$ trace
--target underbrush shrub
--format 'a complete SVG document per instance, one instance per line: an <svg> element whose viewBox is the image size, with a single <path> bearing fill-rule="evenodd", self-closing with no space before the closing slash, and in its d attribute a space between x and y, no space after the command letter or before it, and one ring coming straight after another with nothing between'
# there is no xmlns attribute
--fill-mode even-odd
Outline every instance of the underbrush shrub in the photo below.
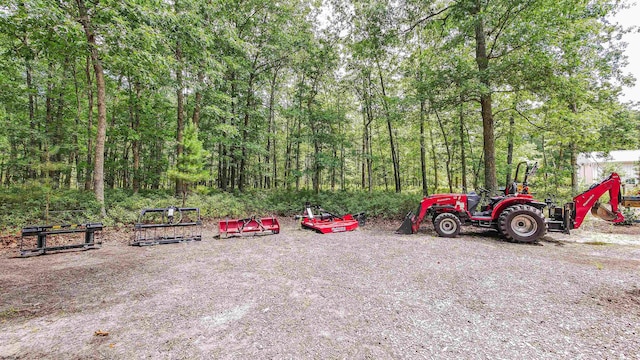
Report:
<svg viewBox="0 0 640 360"><path fill-rule="evenodd" d="M18 185L0 189L0 232L14 232L25 226L34 225L75 223L98 220L101 205L95 200L95 196L91 192L68 189L51 189L38 184L31 184L27 185Z"/></svg>
<svg viewBox="0 0 640 360"><path fill-rule="evenodd" d="M639 219L638 214L633 208L623 207L622 209L622 213L624 216L624 221L619 223L614 224L614 225L625 226L629 226L634 225L634 223Z"/></svg>
<svg viewBox="0 0 640 360"><path fill-rule="evenodd" d="M188 195L186 206L191 207L199 207L201 212L201 216L205 218L234 218L239 216L243 213L244 207L241 201L239 201L235 195L223 193L214 193L209 195L195 194Z"/></svg>
<svg viewBox="0 0 640 360"><path fill-rule="evenodd" d="M81 190L47 189L35 186L14 186L7 188L0 188L0 199L3 205L0 209L0 232L17 231L22 227L29 225L94 221L102 221L105 226L127 226L137 222L142 209L153 208L165 208L169 206L182 206L182 199L174 196L173 192L164 190L154 191L147 190L134 194L131 190L115 189L107 189L105 195L107 215L104 219L100 219L100 205L95 199L93 192ZM243 193L235 193L201 189L190 194L186 199L185 206L199 208L204 219L244 218L252 215L290 217L302 213L306 202L322 206L325 210L337 214L365 212L368 218L389 219L400 219L410 210L414 210L423 196L413 193L397 194L393 192L377 191L372 192L352 191L324 191L317 194L309 190L294 191L281 189L271 190L253 189ZM47 201L49 202L49 218L44 217Z"/></svg>

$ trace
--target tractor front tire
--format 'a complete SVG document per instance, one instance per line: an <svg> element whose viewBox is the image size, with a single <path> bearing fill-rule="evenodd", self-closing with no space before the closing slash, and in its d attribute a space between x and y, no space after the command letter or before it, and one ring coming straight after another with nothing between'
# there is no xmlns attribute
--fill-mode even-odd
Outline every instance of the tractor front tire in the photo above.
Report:
<svg viewBox="0 0 640 360"><path fill-rule="evenodd" d="M443 213L436 216L433 222L435 230L439 236L452 238L457 236L461 229L461 222L459 218L455 214L449 213Z"/></svg>
<svg viewBox="0 0 640 360"><path fill-rule="evenodd" d="M539 209L529 205L520 204L508 207L500 214L498 222L499 232L509 241L513 242L530 243L537 242L546 232L546 226L543 214Z"/></svg>

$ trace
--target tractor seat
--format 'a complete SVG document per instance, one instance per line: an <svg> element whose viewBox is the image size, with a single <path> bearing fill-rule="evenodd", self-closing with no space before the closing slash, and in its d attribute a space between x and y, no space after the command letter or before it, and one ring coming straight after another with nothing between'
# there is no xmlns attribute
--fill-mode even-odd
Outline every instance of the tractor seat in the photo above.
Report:
<svg viewBox="0 0 640 360"><path fill-rule="evenodd" d="M494 196L496 197L491 197L489 202L492 208L496 203L497 203L506 197L502 196Z"/></svg>

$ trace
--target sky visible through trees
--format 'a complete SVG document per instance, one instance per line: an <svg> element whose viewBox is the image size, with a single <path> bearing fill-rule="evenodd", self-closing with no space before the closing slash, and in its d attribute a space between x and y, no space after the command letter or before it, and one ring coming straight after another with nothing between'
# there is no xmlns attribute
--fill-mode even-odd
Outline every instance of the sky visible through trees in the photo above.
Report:
<svg viewBox="0 0 640 360"><path fill-rule="evenodd" d="M623 88L623 93L622 100L627 101L640 102L640 82L637 81L640 79L640 66L636 65L640 63L640 28L637 27L637 20L640 16L640 5L636 2L630 4L629 8L623 9L611 17L612 21L616 22L625 27L634 29L623 36L623 40L628 44L624 52L628 57L628 64L624 70L631 73L636 79L635 85Z"/></svg>

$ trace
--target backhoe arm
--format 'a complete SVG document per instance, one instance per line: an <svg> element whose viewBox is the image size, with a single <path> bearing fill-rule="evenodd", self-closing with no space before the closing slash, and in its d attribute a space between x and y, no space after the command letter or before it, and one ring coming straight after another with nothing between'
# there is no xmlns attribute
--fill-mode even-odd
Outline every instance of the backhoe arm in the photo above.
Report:
<svg viewBox="0 0 640 360"><path fill-rule="evenodd" d="M619 205L621 201L620 187L621 183L620 176L616 173L612 173L608 178L599 183L592 186L585 192L574 197L575 212L574 215L574 224L573 228L576 229L580 227L587 213L591 210L593 214L605 220L617 223L624 221L624 216L619 210ZM600 206L598 199L608 191L609 192L611 211Z"/></svg>

